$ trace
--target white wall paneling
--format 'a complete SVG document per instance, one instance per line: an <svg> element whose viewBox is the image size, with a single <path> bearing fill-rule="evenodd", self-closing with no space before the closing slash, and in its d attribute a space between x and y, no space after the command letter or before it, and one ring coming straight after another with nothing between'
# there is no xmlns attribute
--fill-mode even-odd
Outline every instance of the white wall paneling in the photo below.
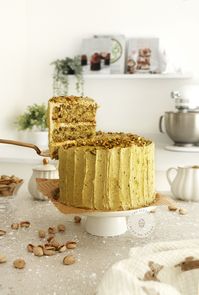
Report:
<svg viewBox="0 0 199 295"><path fill-rule="evenodd" d="M197 0L184 1L178 0L161 1L157 0L124 0L101 0L100 2L95 0L74 1L64 0L0 0L0 59L1 63L0 72L1 101L0 132L0 137L11 138L16 137L15 129L12 124L16 116L25 109L28 104L46 102L52 95L52 68L50 64L53 60L67 56L72 56L78 53L81 45L81 39L95 34L122 33L127 37L138 36L158 36L161 40L161 46L167 49L168 55L187 72L193 72L195 82L197 83L199 74L199 60L198 56L199 48L199 42L196 42L196 33L199 28L199 21L197 13L199 7ZM100 105L98 116L98 128L108 130L125 130L144 133L158 133L158 118L164 111L173 109L170 93L172 89L176 89L191 81L178 79L124 79L85 79L85 94L96 99ZM73 84L70 89L70 94L75 93Z"/></svg>

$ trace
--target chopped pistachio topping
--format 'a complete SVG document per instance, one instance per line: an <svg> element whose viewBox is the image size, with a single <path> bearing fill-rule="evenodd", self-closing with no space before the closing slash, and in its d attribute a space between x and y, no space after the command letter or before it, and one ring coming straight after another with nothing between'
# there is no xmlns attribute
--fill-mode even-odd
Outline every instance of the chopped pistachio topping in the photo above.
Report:
<svg viewBox="0 0 199 295"><path fill-rule="evenodd" d="M112 132L105 133L98 131L94 137L81 139L81 138L77 139L74 141L69 142L62 147L66 149L67 149L74 146L80 147L81 146L88 146L101 147L106 149L110 149L114 147L129 147L134 145L139 146L146 146L152 143L152 141L140 136L134 134L128 133L110 133Z"/></svg>
<svg viewBox="0 0 199 295"><path fill-rule="evenodd" d="M83 102L88 102L89 104L92 103L97 107L97 106L96 102L91 98L87 97L80 96L82 97L74 96L61 96L57 97L52 97L49 101L49 102L62 103L71 103L71 104L79 102L80 98L82 101Z"/></svg>

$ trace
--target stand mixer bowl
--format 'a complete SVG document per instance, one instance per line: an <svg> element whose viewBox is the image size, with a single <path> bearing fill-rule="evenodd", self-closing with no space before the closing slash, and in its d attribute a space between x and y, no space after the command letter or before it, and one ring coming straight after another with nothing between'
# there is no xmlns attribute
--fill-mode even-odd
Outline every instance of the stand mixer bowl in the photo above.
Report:
<svg viewBox="0 0 199 295"><path fill-rule="evenodd" d="M180 146L188 146L199 145L199 112L190 111L186 111L184 112L165 112L164 116L160 116L159 126L160 132L164 133L162 125L163 125L163 118L166 132L169 137L174 141L175 145Z"/></svg>

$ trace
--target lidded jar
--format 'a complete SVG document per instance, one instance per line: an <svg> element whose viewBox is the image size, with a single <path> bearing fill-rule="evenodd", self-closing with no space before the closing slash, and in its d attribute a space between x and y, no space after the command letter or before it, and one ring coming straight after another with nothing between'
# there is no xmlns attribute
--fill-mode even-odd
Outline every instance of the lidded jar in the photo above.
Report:
<svg viewBox="0 0 199 295"><path fill-rule="evenodd" d="M41 200L43 201L48 200L48 197L44 196L41 192L39 192L37 188L37 184L36 180L37 178L52 179L57 179L59 178L57 169L54 165L50 164L49 163L48 159L44 158L43 161L43 165L40 165L36 166L32 169L33 171L33 172L28 184L28 189L33 198L37 200Z"/></svg>

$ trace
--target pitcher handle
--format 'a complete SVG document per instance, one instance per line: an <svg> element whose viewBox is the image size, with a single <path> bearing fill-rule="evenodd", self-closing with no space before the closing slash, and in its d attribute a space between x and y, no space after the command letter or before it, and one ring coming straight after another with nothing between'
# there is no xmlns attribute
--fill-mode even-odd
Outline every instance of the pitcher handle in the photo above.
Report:
<svg viewBox="0 0 199 295"><path fill-rule="evenodd" d="M161 115L159 119L159 130L161 133L165 133L165 130L164 132L162 125L163 127L163 123L164 115Z"/></svg>
<svg viewBox="0 0 199 295"><path fill-rule="evenodd" d="M166 173L167 179L171 187L173 180L171 178L171 173L173 170L176 171L176 175L177 173L177 168L172 167L168 169Z"/></svg>

